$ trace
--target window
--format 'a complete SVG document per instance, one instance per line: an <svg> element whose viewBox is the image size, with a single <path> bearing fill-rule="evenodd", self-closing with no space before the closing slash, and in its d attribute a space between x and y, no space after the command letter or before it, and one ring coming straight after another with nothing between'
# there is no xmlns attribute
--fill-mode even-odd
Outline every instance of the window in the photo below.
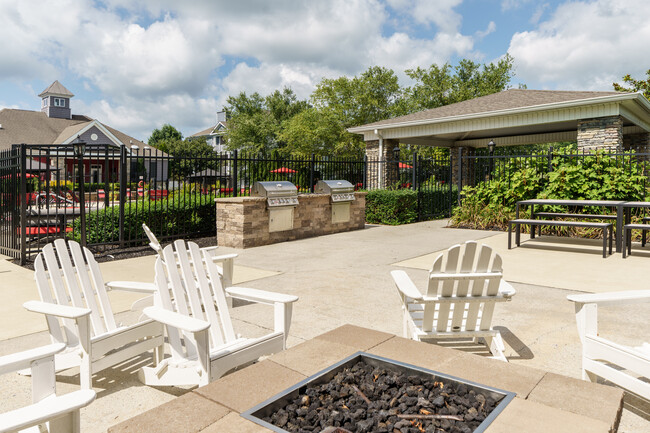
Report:
<svg viewBox="0 0 650 433"><path fill-rule="evenodd" d="M66 106L64 98L54 98L54 106L57 107L64 107Z"/></svg>
<svg viewBox="0 0 650 433"><path fill-rule="evenodd" d="M48 97L44 97L43 99L42 97L42 107L47 107L48 103Z"/></svg>

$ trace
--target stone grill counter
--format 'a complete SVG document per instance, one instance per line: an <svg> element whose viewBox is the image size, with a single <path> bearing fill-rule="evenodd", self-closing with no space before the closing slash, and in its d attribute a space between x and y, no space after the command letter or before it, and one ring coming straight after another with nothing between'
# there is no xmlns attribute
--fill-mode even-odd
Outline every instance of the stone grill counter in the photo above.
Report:
<svg viewBox="0 0 650 433"><path fill-rule="evenodd" d="M332 222L332 205L329 194L302 194L298 196L298 204L295 208L293 219L293 228L289 230L269 232L269 211L266 198L260 197L249 197L219 198L215 199L217 210L217 241L220 246L239 248L247 248L287 241L348 231L363 229L365 225L365 192L354 192L355 200L350 203L350 221L336 223Z"/></svg>

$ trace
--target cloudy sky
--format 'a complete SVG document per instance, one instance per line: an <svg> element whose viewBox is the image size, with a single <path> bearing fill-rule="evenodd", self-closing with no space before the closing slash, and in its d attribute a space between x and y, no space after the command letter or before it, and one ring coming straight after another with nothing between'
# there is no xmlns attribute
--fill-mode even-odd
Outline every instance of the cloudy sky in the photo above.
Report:
<svg viewBox="0 0 650 433"><path fill-rule="evenodd" d="M611 84L627 73L641 79L650 67L650 1L644 0L543 1L535 0L196 0L185 2L176 0L0 0L0 38L3 42L0 64L0 108L40 109L39 93L57 79L76 95L72 102L73 113L86 114L145 141L154 128L170 122L188 136L215 123L215 112L222 108L228 95L257 91L264 95L286 85L304 99L323 77L353 76L376 64L394 69L407 85L403 69L468 59L484 63L494 61L509 52L515 59L516 75L513 84L524 83L531 89L563 89L612 90Z"/></svg>

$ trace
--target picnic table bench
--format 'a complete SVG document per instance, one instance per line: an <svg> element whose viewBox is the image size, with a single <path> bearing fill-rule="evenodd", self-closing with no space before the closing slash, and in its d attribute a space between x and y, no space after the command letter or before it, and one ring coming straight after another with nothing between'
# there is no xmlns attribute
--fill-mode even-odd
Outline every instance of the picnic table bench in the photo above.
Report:
<svg viewBox="0 0 650 433"><path fill-rule="evenodd" d="M607 245L609 239L609 254L612 254L613 224L611 223L605 223L578 221L560 221L548 220L526 219L515 219L508 222L508 249L512 249L512 230L513 226L517 226L516 241L516 245L520 247L520 225L531 225L531 238L535 226L540 226L540 235L541 233L541 226L580 227L602 229L603 233L603 257L607 258Z"/></svg>

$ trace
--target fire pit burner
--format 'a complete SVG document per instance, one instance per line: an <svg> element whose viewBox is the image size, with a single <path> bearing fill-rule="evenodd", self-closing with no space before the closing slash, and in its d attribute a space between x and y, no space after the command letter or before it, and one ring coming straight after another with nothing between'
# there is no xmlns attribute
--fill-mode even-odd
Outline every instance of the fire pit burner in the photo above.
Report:
<svg viewBox="0 0 650 433"><path fill-rule="evenodd" d="M514 397L514 393L500 390L411 365L360 352L301 382L241 415L276 432L332 432L431 433L456 432L460 433L483 432L487 427Z"/></svg>

